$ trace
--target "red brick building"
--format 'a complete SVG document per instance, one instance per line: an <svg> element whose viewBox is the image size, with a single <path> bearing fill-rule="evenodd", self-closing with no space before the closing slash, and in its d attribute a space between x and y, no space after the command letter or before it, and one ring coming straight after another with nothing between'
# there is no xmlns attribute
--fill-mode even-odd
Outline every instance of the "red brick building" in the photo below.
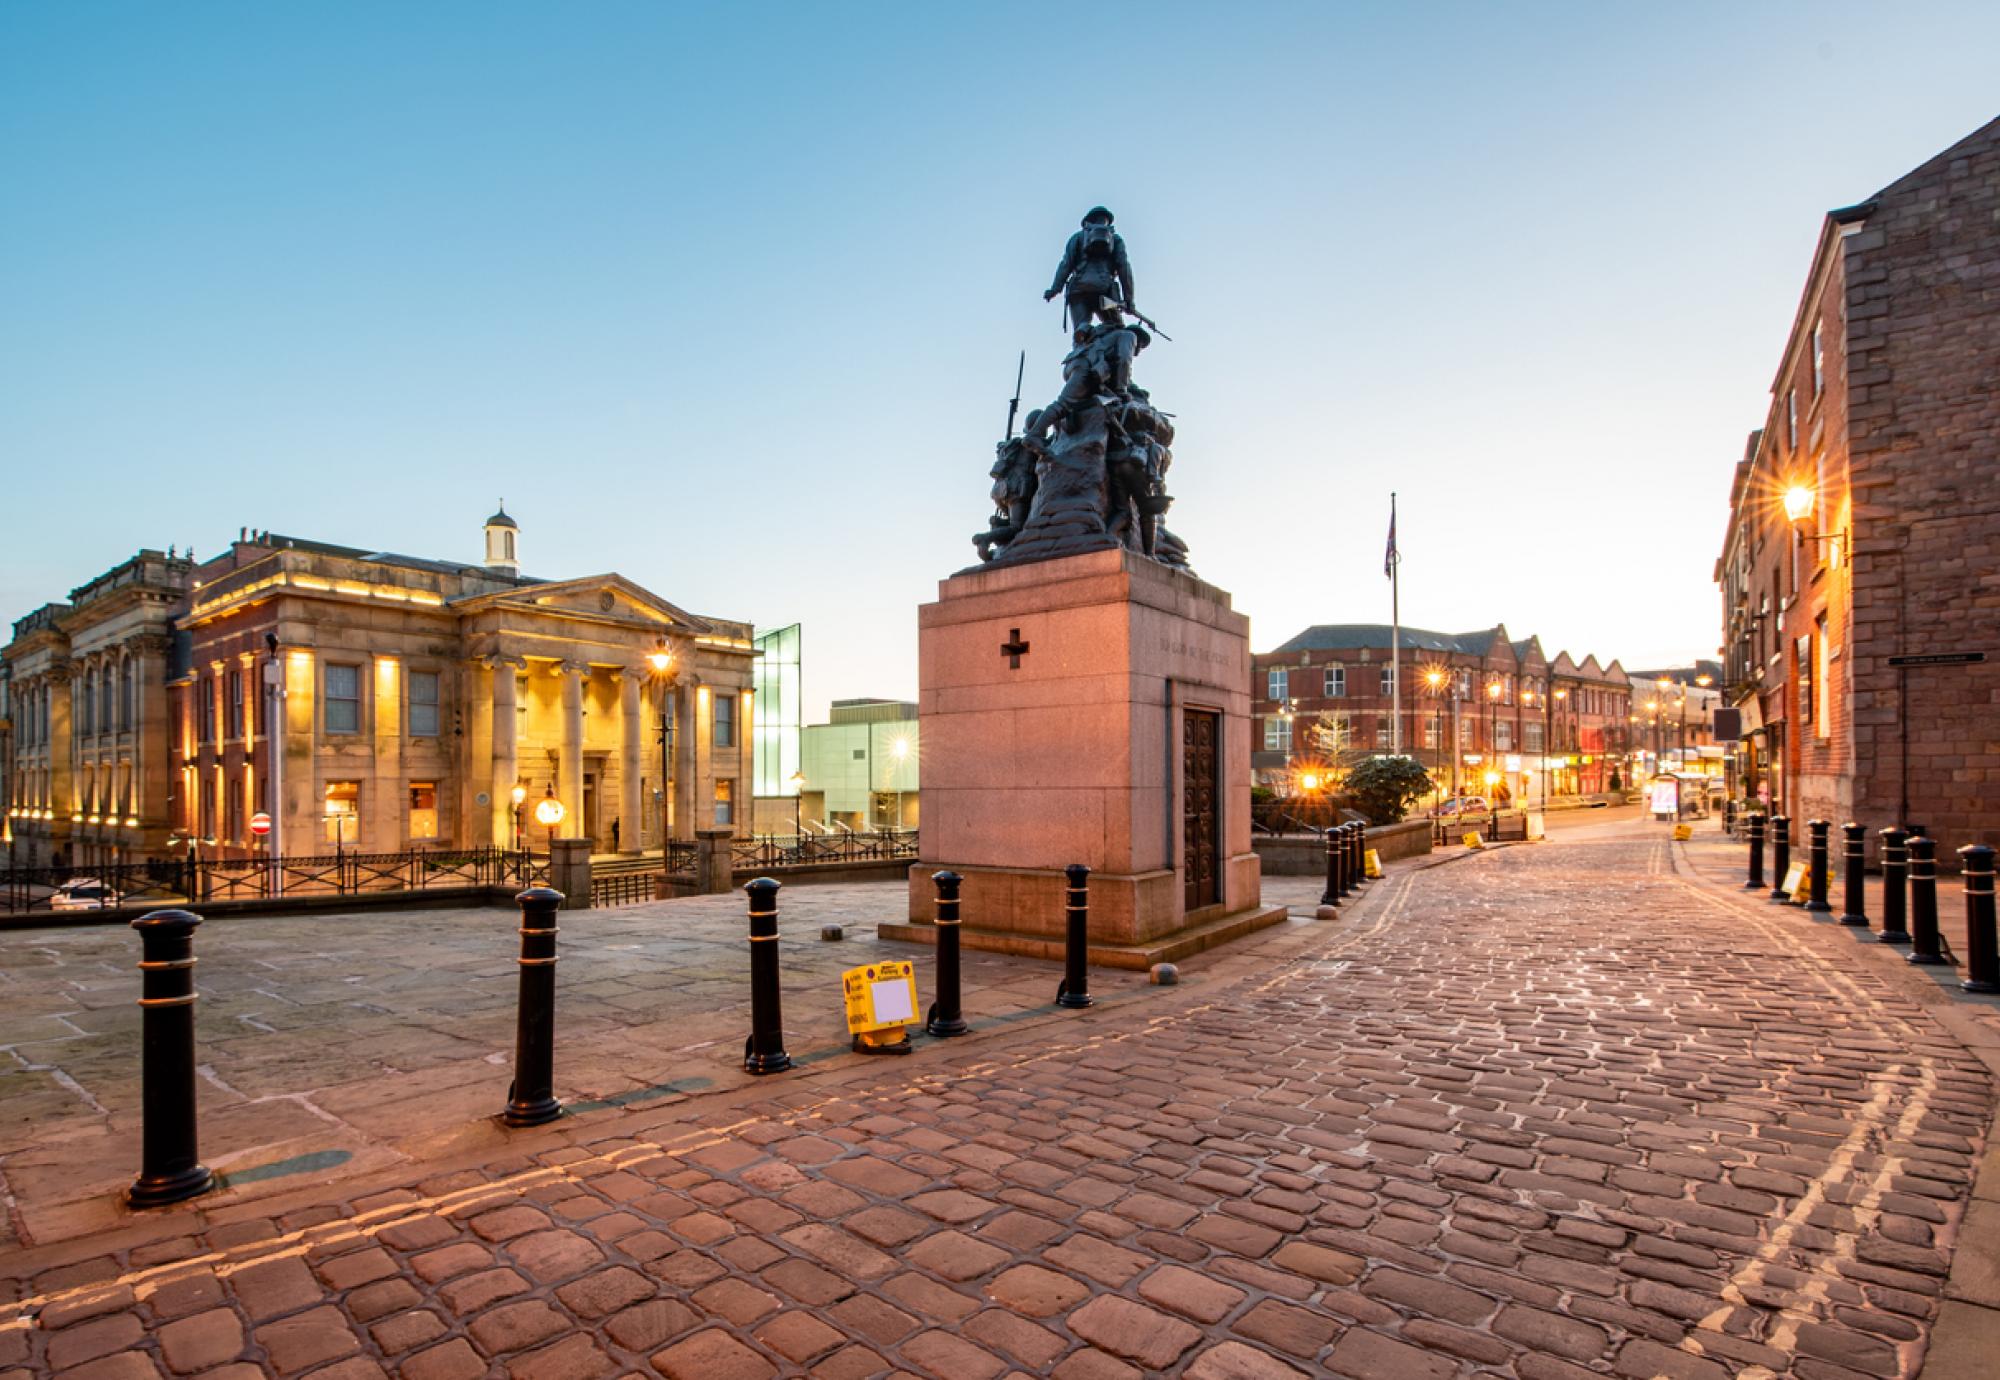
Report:
<svg viewBox="0 0 2000 1380"><path fill-rule="evenodd" d="M1861 203L1828 213L1772 388L1772 406L1735 469L1728 528L1715 574L1723 594L1726 692L1744 717L1738 764L1742 794L1804 820L1922 823L1946 853L1967 842L2000 843L2000 568L2000 134L1997 119ZM1895 665L1892 658L1983 652L1984 663Z"/></svg>
<svg viewBox="0 0 2000 1380"><path fill-rule="evenodd" d="M1402 748L1453 792L1504 792L1517 801L1552 796L1604 792L1614 771L1623 779L1630 740L1631 680L1615 660L1605 667L1592 655L1577 663L1566 651L1549 660L1536 637L1512 640L1502 624L1460 635L1401 628ZM1257 782L1296 791L1340 772L1358 758L1390 751L1395 738L1389 624L1341 624L1311 626L1276 649L1253 656L1252 763Z"/></svg>

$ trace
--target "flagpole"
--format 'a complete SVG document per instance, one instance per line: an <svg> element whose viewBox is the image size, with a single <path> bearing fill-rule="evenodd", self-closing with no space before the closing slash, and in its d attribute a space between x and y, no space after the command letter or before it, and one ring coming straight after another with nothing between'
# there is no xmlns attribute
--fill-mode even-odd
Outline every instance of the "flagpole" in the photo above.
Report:
<svg viewBox="0 0 2000 1380"><path fill-rule="evenodd" d="M1399 574L1400 554L1395 545L1396 495L1392 490L1391 542L1389 559L1392 588L1392 753L1399 756L1402 752L1402 741L1400 654Z"/></svg>

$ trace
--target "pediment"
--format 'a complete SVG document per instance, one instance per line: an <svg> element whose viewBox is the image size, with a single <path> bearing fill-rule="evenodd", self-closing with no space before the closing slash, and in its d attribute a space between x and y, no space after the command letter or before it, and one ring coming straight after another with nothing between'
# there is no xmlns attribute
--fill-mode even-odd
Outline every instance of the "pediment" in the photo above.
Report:
<svg viewBox="0 0 2000 1380"><path fill-rule="evenodd" d="M711 631L711 625L620 575L610 574L519 587L470 599L459 606L466 611L502 610L523 615L542 614L639 625L693 635Z"/></svg>

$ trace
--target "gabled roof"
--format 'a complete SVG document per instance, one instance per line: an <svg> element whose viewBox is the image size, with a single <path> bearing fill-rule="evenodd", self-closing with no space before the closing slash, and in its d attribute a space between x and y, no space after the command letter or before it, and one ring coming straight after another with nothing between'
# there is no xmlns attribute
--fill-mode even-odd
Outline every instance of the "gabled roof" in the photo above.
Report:
<svg viewBox="0 0 2000 1380"><path fill-rule="evenodd" d="M564 597L609 591L642 608L664 624L693 635L714 632L714 625L708 620L681 609L617 573L605 573L564 581L538 582L520 587L458 598L450 601L451 608L460 612L474 612L505 605L522 608L544 608L563 605ZM585 609L564 607L564 612L589 613Z"/></svg>
<svg viewBox="0 0 2000 1380"><path fill-rule="evenodd" d="M1393 628L1387 624L1354 624L1313 625L1273 650L1273 655L1293 652L1386 649L1391 645ZM1478 655L1485 652L1498 634L1504 636L1504 626L1467 633L1446 633L1405 626L1400 629L1400 650L1442 652Z"/></svg>

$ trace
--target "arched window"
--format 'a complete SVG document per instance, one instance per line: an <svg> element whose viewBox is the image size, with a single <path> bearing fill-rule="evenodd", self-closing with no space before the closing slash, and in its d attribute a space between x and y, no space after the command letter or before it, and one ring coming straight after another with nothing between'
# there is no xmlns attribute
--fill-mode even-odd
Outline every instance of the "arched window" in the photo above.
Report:
<svg viewBox="0 0 2000 1380"><path fill-rule="evenodd" d="M121 731L130 731L135 727L134 720L134 665L129 657L122 662L119 695L119 727Z"/></svg>
<svg viewBox="0 0 2000 1380"><path fill-rule="evenodd" d="M512 561L516 558L515 541L515 533L510 530L503 533L503 539L505 559Z"/></svg>
<svg viewBox="0 0 2000 1380"><path fill-rule="evenodd" d="M96 693L96 677L94 669L86 673L83 683L83 694L78 698L76 731L79 736L90 736L94 731L94 708Z"/></svg>
<svg viewBox="0 0 2000 1380"><path fill-rule="evenodd" d="M107 663L103 668L100 682L99 733L107 735L115 730L115 697L116 687L112 667Z"/></svg>

